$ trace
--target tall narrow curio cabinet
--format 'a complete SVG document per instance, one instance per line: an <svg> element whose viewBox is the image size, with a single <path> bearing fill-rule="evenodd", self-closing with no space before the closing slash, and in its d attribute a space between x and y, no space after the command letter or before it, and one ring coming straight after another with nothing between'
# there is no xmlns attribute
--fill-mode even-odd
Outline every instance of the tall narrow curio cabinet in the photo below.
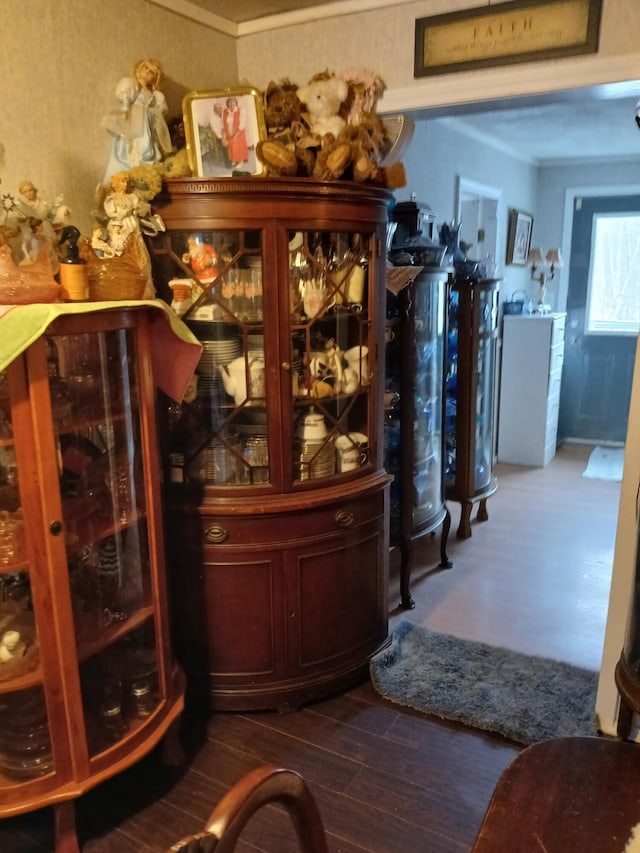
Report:
<svg viewBox="0 0 640 853"><path fill-rule="evenodd" d="M184 322L200 337L204 349L193 388L181 405L166 410L167 519L174 628L178 656L187 673L190 697L215 709L293 708L366 678L369 658L387 641L388 477L383 468L382 420L385 239L388 192L355 184L321 183L308 180L232 179L218 180L172 180L155 206L167 229L149 242L156 286L183 314Z"/></svg>
<svg viewBox="0 0 640 853"><path fill-rule="evenodd" d="M165 581L154 376L157 307L119 308L117 303L102 303L80 313L63 305L15 307L0 320L0 528L0 818L50 805L55 807L56 853L77 853L73 799L143 757L168 731L183 707L184 679L171 657Z"/></svg>
<svg viewBox="0 0 640 853"><path fill-rule="evenodd" d="M478 279L457 275L450 284L448 304L448 334L445 397L446 446L445 459L445 474L446 498L461 503L461 515L456 537L463 539L471 537L471 514L474 503L478 503L477 521L488 520L487 499L497 490L497 481L493 474L494 416L496 352L498 329L499 281L494 279Z"/></svg>
<svg viewBox="0 0 640 853"><path fill-rule="evenodd" d="M414 540L440 529L440 567L451 568L446 549L451 520L445 501L443 473L444 443L444 386L447 283L451 272L447 268L426 267L396 294L387 292L385 427L386 468L395 477L391 487L390 543L400 549L400 587L402 608L412 608L414 603L409 590Z"/></svg>

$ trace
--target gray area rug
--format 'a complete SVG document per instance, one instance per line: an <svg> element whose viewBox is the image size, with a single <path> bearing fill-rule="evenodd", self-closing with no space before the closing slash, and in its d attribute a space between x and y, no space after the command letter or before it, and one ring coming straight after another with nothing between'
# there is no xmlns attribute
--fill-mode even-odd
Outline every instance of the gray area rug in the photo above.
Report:
<svg viewBox="0 0 640 853"><path fill-rule="evenodd" d="M595 707L598 674L566 663L520 653L431 631L403 620L395 628L392 635L392 644L373 658L370 665L371 680L377 692L387 699L426 714L462 723L474 728L497 733L524 745L560 736L596 736L598 731Z"/></svg>

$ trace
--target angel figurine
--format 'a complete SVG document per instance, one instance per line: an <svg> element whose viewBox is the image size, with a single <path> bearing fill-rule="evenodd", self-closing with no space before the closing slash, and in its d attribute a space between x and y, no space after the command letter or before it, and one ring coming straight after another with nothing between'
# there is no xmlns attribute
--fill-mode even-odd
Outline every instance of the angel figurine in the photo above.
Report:
<svg viewBox="0 0 640 853"><path fill-rule="evenodd" d="M123 77L116 86L116 96L121 106L119 110L112 111L102 120L102 125L113 137L112 148L103 183L109 185L111 177L119 171L125 171L137 166L161 161L174 151L165 117L168 111L165 95L158 89L162 78L162 68L156 60L146 58L134 64L133 76Z"/></svg>

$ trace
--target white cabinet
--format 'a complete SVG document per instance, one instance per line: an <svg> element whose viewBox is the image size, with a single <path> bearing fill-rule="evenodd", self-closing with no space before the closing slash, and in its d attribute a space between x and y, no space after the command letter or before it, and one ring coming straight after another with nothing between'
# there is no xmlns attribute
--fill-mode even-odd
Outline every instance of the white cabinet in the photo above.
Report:
<svg viewBox="0 0 640 853"><path fill-rule="evenodd" d="M565 314L504 316L498 438L498 462L543 467L554 457L556 449L560 389L564 349Z"/></svg>

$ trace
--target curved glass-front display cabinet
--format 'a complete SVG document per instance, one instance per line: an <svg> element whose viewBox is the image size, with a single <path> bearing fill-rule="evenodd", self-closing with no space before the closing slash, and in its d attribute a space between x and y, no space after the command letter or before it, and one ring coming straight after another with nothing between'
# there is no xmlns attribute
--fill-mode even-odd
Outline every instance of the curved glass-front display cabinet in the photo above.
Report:
<svg viewBox="0 0 640 853"><path fill-rule="evenodd" d="M463 539L471 537L471 513L473 504L478 502L477 521L488 521L486 501L497 489L497 481L493 475L494 411L499 282L494 279L477 279L457 276L450 284L448 306L448 335L445 395L445 419L446 429L445 474L446 498L461 503L461 517L456 536Z"/></svg>
<svg viewBox="0 0 640 853"><path fill-rule="evenodd" d="M0 374L0 817L54 803L59 849L76 850L72 799L133 763L156 744L182 709L184 680L170 659L159 485L159 472L149 318L145 310L109 311L65 316L61 305L59 318ZM32 319L29 305L23 309L25 328Z"/></svg>
<svg viewBox="0 0 640 853"><path fill-rule="evenodd" d="M369 657L387 638L386 587L388 536L385 515L389 478L382 465L384 282L384 240L389 194L379 188L302 180L231 179L217 180L173 180L156 202L167 230L148 240L156 287L201 341L204 349L192 391L179 405L168 404L165 417L168 524L177 648L195 700L222 709L292 707L366 676Z"/></svg>
<svg viewBox="0 0 640 853"><path fill-rule="evenodd" d="M444 442L444 404L443 400L447 285L450 273L448 269L426 268L396 295L390 292L387 296L385 430L386 468L395 477L391 487L391 543L401 548L400 580L401 606L406 609L415 606L409 590L414 540L441 527L440 567L448 568L452 565L447 556L446 549L450 525L450 515L444 500L443 464Z"/></svg>

